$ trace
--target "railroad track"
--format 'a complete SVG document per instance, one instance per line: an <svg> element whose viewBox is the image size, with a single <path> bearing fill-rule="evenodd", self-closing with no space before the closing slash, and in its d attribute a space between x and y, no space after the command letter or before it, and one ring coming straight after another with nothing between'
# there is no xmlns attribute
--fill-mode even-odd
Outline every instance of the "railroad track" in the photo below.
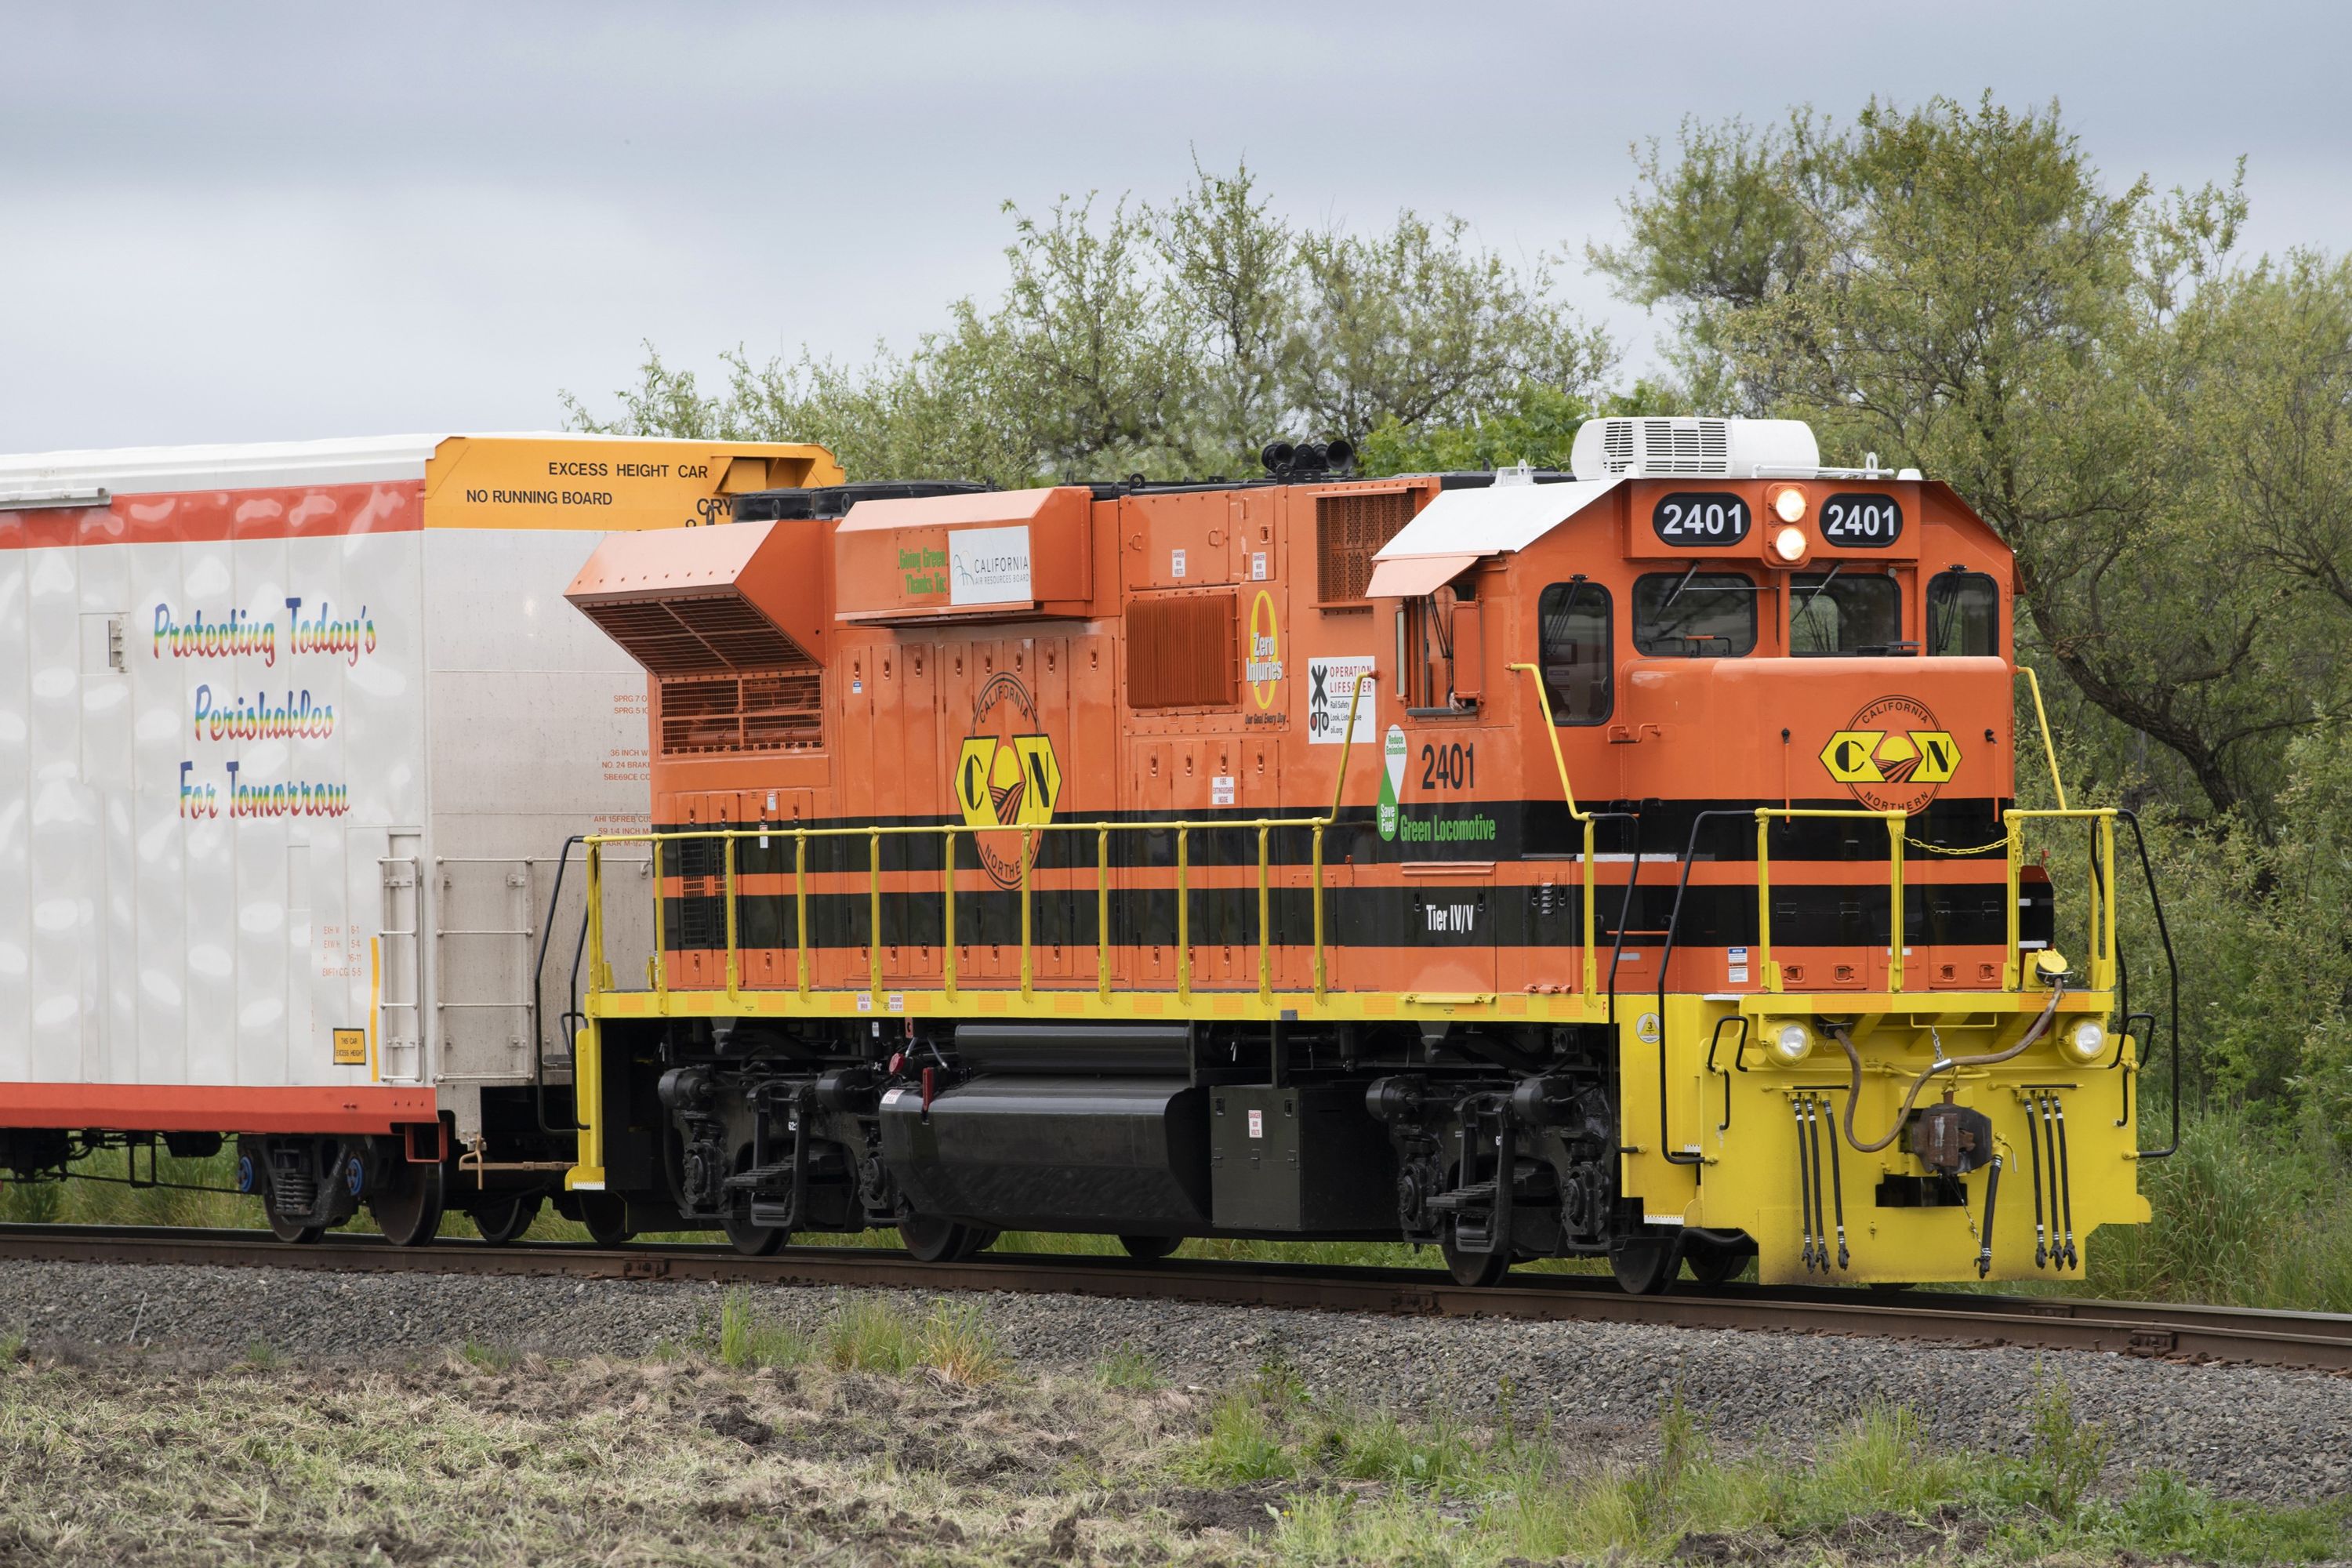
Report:
<svg viewBox="0 0 2352 1568"><path fill-rule="evenodd" d="M897 1251L838 1247L793 1247L769 1258L747 1258L721 1246L644 1244L614 1249L551 1242L496 1247L466 1241L401 1249L367 1236L338 1238L289 1247L258 1231L0 1224L0 1259L751 1283L1068 1294L1381 1314L1592 1321L1826 1334L2105 1352L2175 1360L2292 1367L2352 1374L2352 1315L2001 1295L1739 1287L1655 1297L1628 1297L1602 1278L1519 1274L1501 1288L1464 1289L1440 1271L1174 1259L1145 1264L1119 1258L1059 1255L987 1255L950 1265L924 1265Z"/></svg>

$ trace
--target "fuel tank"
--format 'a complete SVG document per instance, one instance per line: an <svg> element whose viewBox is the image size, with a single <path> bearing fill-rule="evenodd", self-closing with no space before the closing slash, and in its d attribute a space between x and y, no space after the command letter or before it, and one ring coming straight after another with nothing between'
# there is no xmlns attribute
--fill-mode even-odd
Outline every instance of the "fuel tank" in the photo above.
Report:
<svg viewBox="0 0 2352 1568"><path fill-rule="evenodd" d="M883 1156L895 1179L919 1212L1002 1228L1098 1229L1124 1234L1178 1234L1211 1226L1207 1092L1180 1078L983 1076L940 1092L926 1110L919 1089L903 1084L886 1092L879 1106Z"/></svg>

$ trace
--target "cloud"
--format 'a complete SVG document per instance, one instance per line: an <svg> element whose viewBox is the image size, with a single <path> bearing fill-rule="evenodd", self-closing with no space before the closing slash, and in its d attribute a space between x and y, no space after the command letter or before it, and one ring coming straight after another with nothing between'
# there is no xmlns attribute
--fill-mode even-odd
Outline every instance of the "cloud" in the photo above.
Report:
<svg viewBox="0 0 2352 1568"><path fill-rule="evenodd" d="M1972 96L1988 83L2016 102L2062 98L2096 160L2119 179L2147 168L2162 184L2214 177L2251 153L2257 246L2352 244L2334 71L2352 31L2333 7L1995 5L1934 12L1840 2L1817 5L1557 6L28 6L0 12L0 54L18 62L0 120L0 448L548 426L562 387L596 398L629 378L642 339L695 364L730 346L859 355L879 336L905 344L956 295L997 286L1006 197L1033 208L1094 187L1163 197L1183 183L1193 150L1212 167L1247 154L1277 201L1304 221L1381 223L1402 205L1461 213L1484 242L1528 257L1608 233L1630 174L1624 148L1689 116L1775 118L1798 100L1848 113L1868 94ZM1637 342L1651 328L1579 273L1570 293Z"/></svg>

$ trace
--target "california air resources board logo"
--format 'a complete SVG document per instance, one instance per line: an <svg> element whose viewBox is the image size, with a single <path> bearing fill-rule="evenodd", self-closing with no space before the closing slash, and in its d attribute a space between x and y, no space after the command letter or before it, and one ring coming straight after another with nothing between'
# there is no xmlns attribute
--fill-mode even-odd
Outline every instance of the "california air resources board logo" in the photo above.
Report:
<svg viewBox="0 0 2352 1568"><path fill-rule="evenodd" d="M1846 785L1859 802L1872 810L1914 813L1923 809L1955 773L1961 758L1957 742L1923 703L1907 696L1885 696L1870 702L1829 740L1819 756L1832 776Z"/></svg>
<svg viewBox="0 0 2352 1568"><path fill-rule="evenodd" d="M1063 778L1050 737L1042 731L1035 701L1021 680L1009 672L998 672L984 683L975 701L971 732L962 741L952 782L966 825L976 829L1014 829L1051 823ZM982 863L1000 887L1017 888L1022 872L1022 847L1018 837L983 832L973 837ZM1039 835L1034 837L1028 858L1034 865Z"/></svg>

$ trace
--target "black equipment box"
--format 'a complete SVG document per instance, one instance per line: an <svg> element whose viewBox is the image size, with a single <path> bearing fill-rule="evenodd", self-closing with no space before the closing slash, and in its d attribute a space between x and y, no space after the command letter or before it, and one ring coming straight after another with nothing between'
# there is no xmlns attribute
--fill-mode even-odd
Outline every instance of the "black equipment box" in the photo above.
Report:
<svg viewBox="0 0 2352 1568"><path fill-rule="evenodd" d="M1209 1089L1212 1209L1218 1228L1249 1232L1391 1236L1397 1231L1396 1159L1385 1128L1369 1114L1360 1081L1285 1086L1218 1086Z"/></svg>

